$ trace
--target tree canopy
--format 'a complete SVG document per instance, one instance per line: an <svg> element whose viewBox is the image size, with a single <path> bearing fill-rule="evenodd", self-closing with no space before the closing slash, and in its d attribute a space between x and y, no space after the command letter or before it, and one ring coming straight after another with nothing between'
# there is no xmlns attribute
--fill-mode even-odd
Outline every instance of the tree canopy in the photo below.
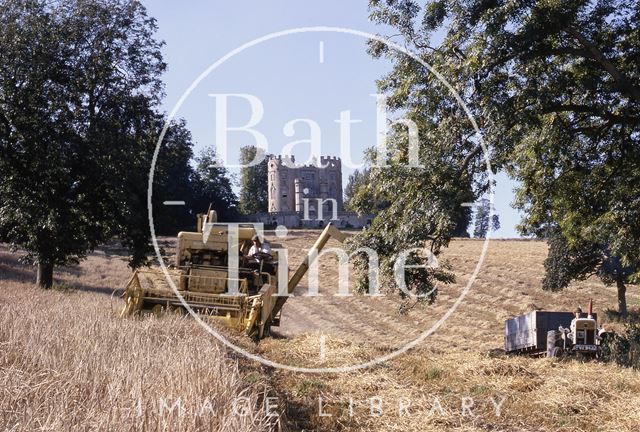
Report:
<svg viewBox="0 0 640 432"><path fill-rule="evenodd" d="M245 146L240 149L240 163L243 167L241 168L240 177L239 211L245 215L266 212L268 211L268 172L267 159L263 150L253 145ZM248 165L255 159L261 161L255 165Z"/></svg>
<svg viewBox="0 0 640 432"><path fill-rule="evenodd" d="M195 209L199 212L204 212L211 204L211 208L216 210L220 221L233 221L237 220L238 207L238 201L236 196L232 189L232 180L228 172L219 162L216 158L216 154L214 148L208 148L201 151L195 160L196 164L192 177L191 185L193 193L192 197L191 208Z"/></svg>
<svg viewBox="0 0 640 432"><path fill-rule="evenodd" d="M344 192L344 205L346 210L355 212L361 215L368 215L373 214L387 207L390 203L382 198L378 197L377 192L368 186L372 180L371 175L371 168L366 167L361 171L356 169L349 177Z"/></svg>
<svg viewBox="0 0 640 432"><path fill-rule="evenodd" d="M490 230L495 231L499 229L500 227L499 215L496 214L489 199L485 198L482 198L476 208L475 215L473 236L477 238L485 238Z"/></svg>
<svg viewBox="0 0 640 432"><path fill-rule="evenodd" d="M134 198L127 183L140 160L152 117L152 111L161 93L160 75L165 67L160 54L161 43L154 39L155 22L138 2L111 1L107 2L81 1L57 2L7 0L0 5L0 114L0 193L0 220L6 239L23 248L39 265L39 281L43 286L52 284L52 266L75 262L111 235L118 234L127 242L138 246L139 238L130 229L127 221Z"/></svg>
<svg viewBox="0 0 640 432"><path fill-rule="evenodd" d="M608 255L601 255L599 263L612 255L637 276L640 268L640 178L639 162L640 54L640 4L627 0L516 2L474 0L428 1L423 5L411 0L371 0L371 20L394 29L390 39L412 50L448 80L473 114L489 147L493 170L505 169L521 182L516 205L526 213L521 227L522 233L545 236L550 226L557 226L570 247L593 243ZM369 50L375 56L385 56L393 62L392 71L380 79L379 88L388 95L389 107L407 114L420 126L420 150L449 169L421 170L386 178L380 188L397 193L399 202L415 219L426 221L412 226L410 235L402 217L374 223L374 232L383 233L387 243L396 242L400 248L405 240L426 241L439 246L447 242L447 227L463 184L471 185L476 199L489 188L481 163L482 151L463 110L445 86L421 64L375 40ZM448 200L423 185L428 178L450 191Z"/></svg>
<svg viewBox="0 0 640 432"><path fill-rule="evenodd" d="M26 251L26 260L38 263L38 283L46 288L53 283L53 266L77 263L98 245L116 236L131 252L131 267L147 264L150 235L147 204L148 174L157 140L167 118L157 110L164 89L160 77L165 68L161 53L162 42L155 39L156 24L139 2L126 0L80 1L6 0L0 6L0 126L0 239ZM214 153L203 154L193 168L193 143L184 121L174 121L169 125L155 169L153 199L156 233L174 233L181 227L193 225L196 212L204 211L212 201L225 216L234 209L234 197L226 171L207 170ZM164 200L185 200L187 206L169 208L163 205Z"/></svg>

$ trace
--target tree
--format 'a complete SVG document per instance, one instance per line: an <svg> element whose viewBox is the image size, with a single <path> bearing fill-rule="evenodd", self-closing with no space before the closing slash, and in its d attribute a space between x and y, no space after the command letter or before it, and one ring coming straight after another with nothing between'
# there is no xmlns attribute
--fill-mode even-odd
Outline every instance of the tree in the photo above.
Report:
<svg viewBox="0 0 640 432"><path fill-rule="evenodd" d="M134 250L133 265L140 264L142 251L148 248L148 236L129 221L146 208L146 195L136 194L139 181L134 175L147 161L154 119L153 111L162 89L160 75L165 67L160 53L161 43L153 38L157 26L140 3L133 1L75 1L7 0L0 5L0 117L0 231L13 248L21 248L38 264L37 281L42 288L52 286L54 266L76 263L95 247L115 234Z"/></svg>
<svg viewBox="0 0 640 432"><path fill-rule="evenodd" d="M376 191L366 186L372 181L370 168L365 168L361 171L356 169L349 177L344 193L345 197L344 202L345 208L349 211L353 211L363 215L375 214L379 211L389 206L389 202L374 192Z"/></svg>
<svg viewBox="0 0 640 432"><path fill-rule="evenodd" d="M476 208L474 232L473 236L477 238L485 238L489 230L495 231L500 228L499 216L496 214L491 215L492 206L489 200L485 198L480 200L480 204Z"/></svg>
<svg viewBox="0 0 640 432"><path fill-rule="evenodd" d="M362 215L374 215L385 208L389 207L390 203L376 192L375 188L369 187L372 181L371 172L371 168L366 168L361 171L356 169L349 177L347 185L345 188L345 208L349 211L353 211ZM453 216L454 224L451 234L454 237L470 237L467 231L471 220L472 212L470 208L466 207L461 207Z"/></svg>
<svg viewBox="0 0 640 432"><path fill-rule="evenodd" d="M240 185L239 208L240 213L246 215L264 212L268 211L268 171L266 155L263 150L252 145L240 148L240 163L243 167L240 174ZM261 162L256 165L248 166L256 157Z"/></svg>
<svg viewBox="0 0 640 432"><path fill-rule="evenodd" d="M353 173L349 175L348 181L345 187L344 192L344 205L345 209L349 211L353 211L351 203L354 199L360 186L364 183L365 176L367 175L367 170L360 171L356 169Z"/></svg>
<svg viewBox="0 0 640 432"><path fill-rule="evenodd" d="M419 295L421 300L431 302L437 297L437 282L450 283L455 279L446 267L435 267L417 268L406 271L404 283L407 290L402 290L395 277L395 265L400 252L413 249L407 258L406 265L429 266L433 256L437 256L453 235L466 211L461 205L473 199L470 179L461 160L450 155L462 154L451 147L442 146L438 151L431 151L439 146L427 137L420 143L421 159L424 168L416 169L407 164L406 136L400 131L394 131L387 144L395 156L388 158L386 167L371 165L371 176L375 181L367 182L358 189L358 194L373 196L389 205L377 212L370 228L355 235L349 243L352 253L363 246L375 250L379 258L378 282L381 290L398 291L403 298L410 292ZM354 263L358 276L358 290L367 290L369 282L367 262L362 255L358 255ZM356 200L351 204L357 212L363 213L369 210L370 200ZM446 140L455 147L461 144L459 140ZM449 133L442 128L441 133ZM412 117L417 122L422 120Z"/></svg>
<svg viewBox="0 0 640 432"><path fill-rule="evenodd" d="M183 229L191 229L195 226L196 214L207 209L194 209L192 205L196 192L192 183L195 175L194 168L190 165L193 158L193 147L192 138L184 120L180 120L172 123L165 133L154 171L153 202L154 227L157 234L172 235ZM161 203L168 201L185 201L186 206L166 206ZM164 125L165 119L159 116L156 123L157 136ZM148 225L147 211L142 213L145 219L142 223ZM141 171L144 176L148 176L148 172ZM143 186L146 190L146 182L142 182ZM152 164L150 158L148 165Z"/></svg>
<svg viewBox="0 0 640 432"><path fill-rule="evenodd" d="M193 195L191 206L194 213L202 213L206 211L210 204L212 209L217 211L219 220L224 221L237 221L237 208L238 202L232 188L232 181L227 170L220 164L216 157L215 151L212 147L202 151L196 159L196 166L192 180Z"/></svg>
<svg viewBox="0 0 640 432"><path fill-rule="evenodd" d="M638 279L640 266L640 173L638 169L640 156L640 43L640 4L629 0L510 2L476 0L428 1L423 7L410 0L371 0L371 19L394 28L394 41L415 51L453 85L478 121L486 142L491 143L492 166L496 169L505 169L522 183L515 203L526 215L520 228L524 234L543 237L550 227L557 227L571 249L596 245L631 271L630 276L619 275L619 294L624 293L624 284ZM390 107L406 111L419 118L429 119L437 114L442 124L460 132L460 140L465 140L468 121L452 96L426 68L377 42L371 42L370 51L377 56L387 56L394 64L393 70L380 81L381 88L389 95ZM470 175L476 177L482 151L469 139L469 146L460 148ZM434 43L442 34L445 38L438 44ZM391 233L402 232L397 226Z"/></svg>
<svg viewBox="0 0 640 432"><path fill-rule="evenodd" d="M607 285L615 283L618 291L618 310L621 315L627 315L626 292L625 280L632 275L633 269L622 265L620 259L612 255L609 249L598 244L584 242L580 244L575 244L570 245L559 229L557 228L551 230L548 240L549 246L549 252L544 264L546 273L543 282L543 289L551 291L559 291L568 286L572 280L584 280L591 276L597 276Z"/></svg>

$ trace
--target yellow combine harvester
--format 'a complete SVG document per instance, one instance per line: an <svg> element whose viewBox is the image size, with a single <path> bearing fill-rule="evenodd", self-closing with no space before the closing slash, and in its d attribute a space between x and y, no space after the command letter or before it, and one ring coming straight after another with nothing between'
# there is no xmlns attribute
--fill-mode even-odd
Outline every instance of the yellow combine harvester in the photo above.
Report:
<svg viewBox="0 0 640 432"><path fill-rule="evenodd" d="M198 232L179 232L175 263L167 269L176 291L170 284L165 273L160 269L145 269L136 271L127 285L123 296L125 305L121 313L122 317L138 314L144 311L151 311L157 314L167 311L185 312L184 303L204 318L218 321L254 337L261 338L269 333L270 326L279 326L281 310L288 297L277 293L291 294L311 264L331 237L341 242L346 238L332 223L326 226L292 277L288 279L288 268L279 268L277 251L256 260L250 256L251 267L246 258L257 232L252 224L229 225L216 223L216 212L212 211L205 216L198 216ZM280 290L279 280L287 285Z"/></svg>

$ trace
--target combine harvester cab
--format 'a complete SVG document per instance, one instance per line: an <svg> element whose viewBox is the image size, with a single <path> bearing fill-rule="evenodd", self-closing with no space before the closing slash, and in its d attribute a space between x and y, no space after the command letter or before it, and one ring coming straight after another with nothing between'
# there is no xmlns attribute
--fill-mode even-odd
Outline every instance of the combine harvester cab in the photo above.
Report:
<svg viewBox="0 0 640 432"><path fill-rule="evenodd" d="M140 269L135 271L123 294L125 305L121 313L121 318L146 312L158 314L168 311L187 313L183 303L204 319L220 322L228 327L259 339L268 334L270 327L279 325L282 307L287 300L287 296L277 296L279 291L278 274L278 257L276 251L272 251L270 260L265 261L271 267L267 273L261 264L259 269L246 267L243 257L247 255L252 244L251 240L257 233L252 224L240 224L237 233L237 257L229 247L229 225L215 223L216 216L214 210L205 217L198 216L198 232L179 232L175 264L168 269L169 276L178 292L172 287L162 269ZM327 224L303 262L289 281L283 292L292 293L312 261L332 236L342 243L344 236L333 224ZM238 268L237 277L231 277L230 268Z"/></svg>

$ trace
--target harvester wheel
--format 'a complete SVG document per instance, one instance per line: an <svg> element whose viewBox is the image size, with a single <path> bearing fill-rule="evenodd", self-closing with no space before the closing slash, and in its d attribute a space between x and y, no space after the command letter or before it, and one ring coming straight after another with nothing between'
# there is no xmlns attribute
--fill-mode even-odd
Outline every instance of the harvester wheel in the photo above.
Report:
<svg viewBox="0 0 640 432"><path fill-rule="evenodd" d="M259 339L261 339L270 335L270 324L266 323L265 324L260 326L259 331Z"/></svg>
<svg viewBox="0 0 640 432"><path fill-rule="evenodd" d="M125 302L125 305L120 315L122 317L130 316L139 310L142 296L141 290L134 288L131 293L126 293L124 298Z"/></svg>
<svg viewBox="0 0 640 432"><path fill-rule="evenodd" d="M188 314L185 308L180 306L176 306L171 308L171 312L177 316L183 317L184 316L188 315Z"/></svg>
<svg viewBox="0 0 640 432"><path fill-rule="evenodd" d="M160 318L163 314L164 310L162 306L163 305L157 304L152 308L152 313L154 314L156 318Z"/></svg>

